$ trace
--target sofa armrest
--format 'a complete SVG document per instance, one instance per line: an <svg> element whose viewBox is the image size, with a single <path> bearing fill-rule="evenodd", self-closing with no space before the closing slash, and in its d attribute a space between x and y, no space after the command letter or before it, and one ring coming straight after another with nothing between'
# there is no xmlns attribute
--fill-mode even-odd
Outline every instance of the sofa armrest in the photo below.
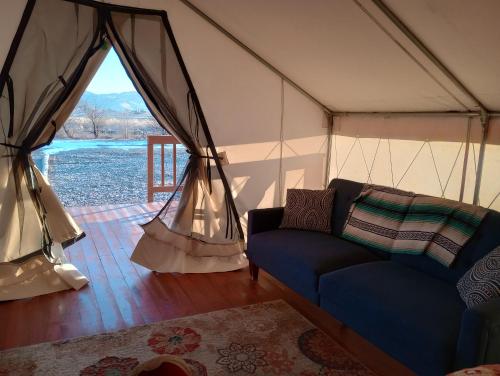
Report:
<svg viewBox="0 0 500 376"><path fill-rule="evenodd" d="M461 328L457 347L456 368L459 369L476 366L481 364L500 363L500 297L492 300L486 303L483 303L468 309L463 313Z"/></svg>
<svg viewBox="0 0 500 376"><path fill-rule="evenodd" d="M248 239L252 235L258 233L278 229L281 223L283 215L284 209L283 207L274 208L258 209L250 210L248 214Z"/></svg>

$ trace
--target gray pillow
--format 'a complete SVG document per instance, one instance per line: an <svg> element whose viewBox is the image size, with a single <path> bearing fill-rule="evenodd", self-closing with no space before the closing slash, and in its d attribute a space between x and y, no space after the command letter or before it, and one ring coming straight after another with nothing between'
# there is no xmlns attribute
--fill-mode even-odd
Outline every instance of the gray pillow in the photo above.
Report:
<svg viewBox="0 0 500 376"><path fill-rule="evenodd" d="M477 262L476 262L470 270L466 272L462 278L458 281L457 286L458 291L461 297L469 308L488 301L492 299L500 296L500 245Z"/></svg>
<svg viewBox="0 0 500 376"><path fill-rule="evenodd" d="M331 219L334 193L334 189L329 188L325 190L291 189L287 190L286 204L284 210L284 214L280 228L285 229L295 229L317 231L331 233Z"/></svg>

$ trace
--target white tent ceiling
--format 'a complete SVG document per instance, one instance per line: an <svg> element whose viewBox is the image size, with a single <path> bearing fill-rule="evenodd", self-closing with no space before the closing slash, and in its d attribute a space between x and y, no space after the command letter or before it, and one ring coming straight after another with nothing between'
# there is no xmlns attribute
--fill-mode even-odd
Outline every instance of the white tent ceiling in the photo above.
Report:
<svg viewBox="0 0 500 376"><path fill-rule="evenodd" d="M455 86L432 66L369 0L338 0L334 1L278 0L192 0L193 3L233 34L333 110L348 111L461 111L474 108L473 102L457 90ZM500 48L500 26L497 21L500 10L500 2L493 0L421 0L391 0L386 2L392 9L447 67L491 110L500 110ZM4 3L1 11L2 37L0 54L3 58L22 11L24 1ZM177 24L185 24L189 16L178 1L131 0L114 2L127 5L170 10L174 31ZM409 56L396 42L400 43L413 57ZM196 35L197 41L203 40L204 35ZM392 35L392 40L385 31Z"/></svg>
<svg viewBox="0 0 500 376"><path fill-rule="evenodd" d="M352 0L320 1L289 0L285 2L277 0L236 1L218 0L205 1L194 0L193 3L332 109L343 111L414 111L465 110L451 95L456 97L470 109L474 104L459 92L450 81L437 72L434 68L369 0L356 1ZM500 109L500 50L493 47L500 45L500 27L496 19L500 13L500 3L495 0L470 1L466 0L393 0L386 3L451 71L490 109ZM407 50L422 66L416 63L403 49ZM439 80L438 85L429 73ZM395 41L388 36L385 31L391 34Z"/></svg>

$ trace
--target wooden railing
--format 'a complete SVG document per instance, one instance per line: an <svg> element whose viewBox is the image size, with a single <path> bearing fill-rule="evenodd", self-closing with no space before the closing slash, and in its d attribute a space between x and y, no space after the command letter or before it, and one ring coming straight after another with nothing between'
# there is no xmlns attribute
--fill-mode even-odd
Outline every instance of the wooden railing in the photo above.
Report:
<svg viewBox="0 0 500 376"><path fill-rule="evenodd" d="M181 143L173 136L169 135L161 136L148 136L147 141L148 141L147 146L148 147L147 154L147 158L148 162L147 167L148 168L147 175L148 184L147 195L148 202L154 202L154 193L163 192L173 192L177 184L177 144ZM173 179L172 184L165 184L165 145L172 145L173 173L172 172ZM160 160L161 164L160 173L161 174L160 185L155 185L154 145L160 145Z"/></svg>

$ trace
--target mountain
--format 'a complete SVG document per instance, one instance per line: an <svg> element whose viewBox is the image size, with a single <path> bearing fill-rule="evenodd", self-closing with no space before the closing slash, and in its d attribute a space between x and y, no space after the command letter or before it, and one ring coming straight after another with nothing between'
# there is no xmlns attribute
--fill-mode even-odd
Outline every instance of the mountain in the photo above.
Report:
<svg viewBox="0 0 500 376"><path fill-rule="evenodd" d="M149 112L141 96L135 91L118 93L98 94L87 91L85 91L75 109L72 115L75 116L80 116L84 113L82 109L85 104L98 108L107 117L121 117L125 115L130 116L149 116Z"/></svg>

